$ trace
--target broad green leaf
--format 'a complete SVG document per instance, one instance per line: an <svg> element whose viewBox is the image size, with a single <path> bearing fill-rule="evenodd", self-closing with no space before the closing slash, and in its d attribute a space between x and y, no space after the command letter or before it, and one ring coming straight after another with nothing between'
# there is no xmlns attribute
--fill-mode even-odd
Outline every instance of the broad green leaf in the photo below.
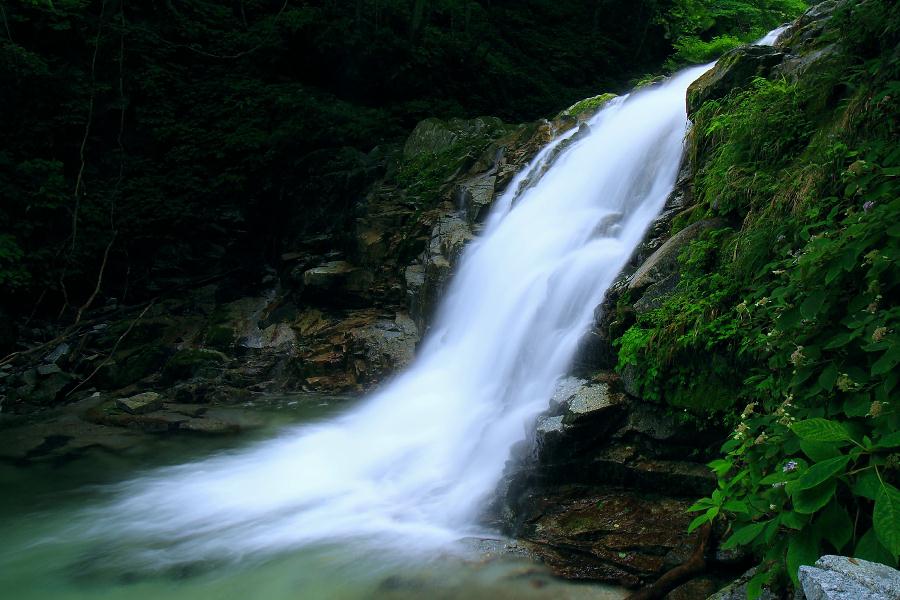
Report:
<svg viewBox="0 0 900 600"><path fill-rule="evenodd" d="M801 450L813 461L823 461L840 455L840 452L834 442L817 442L806 440L801 440L800 445Z"/></svg>
<svg viewBox="0 0 900 600"><path fill-rule="evenodd" d="M711 462L707 465L710 469L714 471L717 475L723 475L729 471L733 465L732 461L720 459Z"/></svg>
<svg viewBox="0 0 900 600"><path fill-rule="evenodd" d="M801 530L809 521L809 516L796 513L792 511L786 511L781 514L781 522L783 525L792 529Z"/></svg>
<svg viewBox="0 0 900 600"><path fill-rule="evenodd" d="M815 318L821 309L826 297L824 293L820 291L812 291L807 297L802 304L800 308L803 317L810 320Z"/></svg>
<svg viewBox="0 0 900 600"><path fill-rule="evenodd" d="M846 429L842 424L822 418L815 418L794 423L791 427L795 434L803 440L822 442L828 442L850 440L850 436Z"/></svg>
<svg viewBox="0 0 900 600"><path fill-rule="evenodd" d="M848 456L840 456L829 459L814 464L808 468L792 487L794 491L810 489L844 471L851 458Z"/></svg>
<svg viewBox="0 0 900 600"><path fill-rule="evenodd" d="M734 500L730 500L723 505L722 509L732 512L745 514L749 512L749 509L747 503L743 501Z"/></svg>
<svg viewBox="0 0 900 600"><path fill-rule="evenodd" d="M856 329L852 331L842 332L834 336L828 343L824 345L824 349L829 350L839 348L844 346L857 337L858 337L859 333Z"/></svg>
<svg viewBox="0 0 900 600"><path fill-rule="evenodd" d="M704 514L693 519L688 528L688 533L690 533L705 523L709 521L708 515Z"/></svg>
<svg viewBox="0 0 900 600"><path fill-rule="evenodd" d="M871 405L871 399L868 393L858 393L851 396L843 403L843 410L846 415L852 417L862 417L867 415Z"/></svg>
<svg viewBox="0 0 900 600"><path fill-rule="evenodd" d="M816 531L825 539L839 552L840 552L849 541L852 536L853 526L851 519L845 508L835 499L820 513L814 524Z"/></svg>
<svg viewBox="0 0 900 600"><path fill-rule="evenodd" d="M722 544L722 548L726 550L731 549L739 545L744 545L748 544L761 534L764 528L769 523L768 522L751 523L735 530L731 537Z"/></svg>
<svg viewBox="0 0 900 600"><path fill-rule="evenodd" d="M853 553L854 557L895 567L896 562L889 552L879 541L874 529L869 529L867 533L860 538Z"/></svg>
<svg viewBox="0 0 900 600"><path fill-rule="evenodd" d="M898 431L884 436L875 444L875 448L891 448L900 446L900 431Z"/></svg>
<svg viewBox="0 0 900 600"><path fill-rule="evenodd" d="M801 318L800 308L795 307L782 313L777 322L777 328L782 331L787 331L791 329L799 323Z"/></svg>
<svg viewBox="0 0 900 600"><path fill-rule="evenodd" d="M896 559L900 554L900 492L890 484L884 484L876 498L873 516L873 527L880 542Z"/></svg>
<svg viewBox="0 0 900 600"><path fill-rule="evenodd" d="M803 514L810 514L814 513L823 507L830 501L834 494L836 487L836 480L832 479L812 488L800 490L792 494L792 499L795 512Z"/></svg>
<svg viewBox="0 0 900 600"><path fill-rule="evenodd" d="M871 500L875 500L881 488L881 483L873 468L859 474L851 489L855 495L867 498Z"/></svg>
<svg viewBox="0 0 900 600"><path fill-rule="evenodd" d="M704 511L708 509L712 506L712 501L708 498L702 498L695 503L690 507L686 510L689 512Z"/></svg>
<svg viewBox="0 0 900 600"><path fill-rule="evenodd" d="M874 376L881 375L890 371L900 362L900 358L897 354L887 350L872 366L871 373Z"/></svg>
<svg viewBox="0 0 900 600"><path fill-rule="evenodd" d="M822 389L831 392L838 377L838 370L832 362L819 374L818 383Z"/></svg>
<svg viewBox="0 0 900 600"><path fill-rule="evenodd" d="M808 527L800 532L791 536L788 546L786 558L786 564L788 572L795 587L798 585L798 570L801 565L813 565L819 557L819 543L818 539Z"/></svg>
<svg viewBox="0 0 900 600"><path fill-rule="evenodd" d="M753 576L747 584L747 600L758 600L762 593L762 588L764 584L768 583L771 571L767 570L762 570L762 571Z"/></svg>

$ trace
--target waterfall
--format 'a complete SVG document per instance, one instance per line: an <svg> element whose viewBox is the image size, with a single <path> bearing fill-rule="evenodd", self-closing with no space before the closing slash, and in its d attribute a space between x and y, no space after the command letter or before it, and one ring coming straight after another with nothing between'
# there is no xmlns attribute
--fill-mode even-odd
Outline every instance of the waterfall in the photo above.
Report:
<svg viewBox="0 0 900 600"><path fill-rule="evenodd" d="M497 200L482 235L466 249L430 332L412 366L344 416L325 422L296 427L251 448L157 471L118 486L114 500L91 511L89 534L123 543L128 555L148 566L200 559L239 559L310 545L350 539L377 547L427 551L477 531L477 517L496 486L514 443L523 439L570 366L579 343L607 289L631 255L672 190L679 169L687 125L684 100L688 87L709 65L687 69L665 82L614 100L588 121L589 134L554 140L551 145L566 143L541 178L527 186L519 186L529 172L538 172L552 152L546 147Z"/></svg>

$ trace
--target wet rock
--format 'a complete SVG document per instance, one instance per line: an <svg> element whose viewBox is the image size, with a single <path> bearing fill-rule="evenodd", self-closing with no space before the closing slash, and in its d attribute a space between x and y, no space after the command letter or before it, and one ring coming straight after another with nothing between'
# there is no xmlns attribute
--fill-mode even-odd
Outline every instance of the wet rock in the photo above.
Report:
<svg viewBox="0 0 900 600"><path fill-rule="evenodd" d="M782 76L791 81L796 81L812 70L821 70L828 67L824 66L829 63L840 64L847 62L847 53L837 42L797 55L788 56L772 70L776 76Z"/></svg>
<svg viewBox="0 0 900 600"><path fill-rule="evenodd" d="M714 67L691 84L688 90L688 109L689 115L693 114L704 102L721 98L733 91L747 85L756 77L764 77L770 74L773 67L782 61L784 53L774 47L749 45L736 48L723 55Z"/></svg>
<svg viewBox="0 0 900 600"><path fill-rule="evenodd" d="M75 377L68 373L63 372L56 364L42 365L35 368L24 371L17 378L17 384L15 388L15 397L19 400L31 404L48 406L62 399L63 392L75 382Z"/></svg>
<svg viewBox="0 0 900 600"><path fill-rule="evenodd" d="M559 119L566 117L572 117L581 122L589 119L598 113L611 100L618 96L613 93L606 93L584 99L576 103L559 113L556 118Z"/></svg>
<svg viewBox="0 0 900 600"><path fill-rule="evenodd" d="M271 348L276 349L294 345L297 341L297 335L288 323L274 323L262 330L256 340L257 344L253 347L260 348Z"/></svg>
<svg viewBox="0 0 900 600"><path fill-rule="evenodd" d="M52 352L45 357L45 362L50 363L55 363L65 356L68 355L71 349L68 343L60 343Z"/></svg>
<svg viewBox="0 0 900 600"><path fill-rule="evenodd" d="M678 258L682 250L691 242L696 239L705 231L723 226L724 222L717 219L710 219L693 223L670 238L651 255L634 273L629 280L627 290L633 293L641 293L654 284L671 285L670 280L673 275L677 277L678 267Z"/></svg>
<svg viewBox="0 0 900 600"><path fill-rule="evenodd" d="M45 377L56 374L62 373L62 369L55 364L45 364L37 366L37 372L39 376Z"/></svg>
<svg viewBox="0 0 900 600"><path fill-rule="evenodd" d="M842 556L826 555L818 559L814 566L801 566L798 575L800 583L807 600L894 600L900 597L900 571L885 565L864 560Z"/></svg>
<svg viewBox="0 0 900 600"><path fill-rule="evenodd" d="M364 359L356 374L362 382L379 382L383 377L404 367L412 361L419 336L417 326L406 313L398 313L392 320L380 319L364 327L351 330L351 352L358 352Z"/></svg>
<svg viewBox="0 0 900 600"><path fill-rule="evenodd" d="M457 204L465 210L467 219L469 223L481 222L486 216L493 201L497 176L493 173L485 173L466 180L459 184L456 189Z"/></svg>
<svg viewBox="0 0 900 600"><path fill-rule="evenodd" d="M185 348L176 352L165 365L163 373L166 380L172 382L191 378L200 375L213 375L217 374L222 364L227 361L227 356L218 351L199 348Z"/></svg>
<svg viewBox="0 0 900 600"><path fill-rule="evenodd" d="M145 414L162 408L163 403L160 394L153 392L145 392L126 398L121 398L116 400L116 406L121 409L131 414Z"/></svg>
<svg viewBox="0 0 900 600"><path fill-rule="evenodd" d="M416 294L411 304L411 314L420 331L426 331L427 325L450 278L453 268L458 261L466 245L474 237L471 228L461 214L450 214L440 218L433 228L427 249L420 258L422 269L416 268L407 272L407 291ZM419 273L423 274L421 282L417 280Z"/></svg>
<svg viewBox="0 0 900 600"><path fill-rule="evenodd" d="M748 596L747 589L748 582L759 572L759 566L747 571L737 579L710 596L707 600L746 600ZM758 600L779 600L779 596L775 594L772 590L764 587Z"/></svg>
<svg viewBox="0 0 900 600"><path fill-rule="evenodd" d="M597 419L608 420L610 413L616 409L621 407L624 400L622 394L612 392L608 383L604 382L591 382L573 377L569 377L562 380L550 401L551 410L561 412L564 425L579 425Z"/></svg>
<svg viewBox="0 0 900 600"><path fill-rule="evenodd" d="M792 24L790 28L780 36L775 45L779 48L795 55L819 45L824 33L832 26L830 19L836 9L846 4L848 0L827 0L814 4Z"/></svg>
<svg viewBox="0 0 900 600"><path fill-rule="evenodd" d="M418 123L404 145L403 155L406 159L425 154L437 155L448 151L456 144L475 138L492 137L503 131L503 124L501 120L493 117L480 117L472 120L452 119L445 121L435 118L426 119Z"/></svg>
<svg viewBox="0 0 900 600"><path fill-rule="evenodd" d="M307 270L303 274L303 282L305 286L322 289L334 289L340 287L348 277L355 269L351 264L345 261L332 261Z"/></svg>
<svg viewBox="0 0 900 600"><path fill-rule="evenodd" d="M374 279L372 272L366 269L359 268L345 261L331 261L304 271L302 276L304 296L327 301L331 304L342 305L354 305L363 300L370 289Z"/></svg>
<svg viewBox="0 0 900 600"><path fill-rule="evenodd" d="M211 435L233 434L241 430L239 425L235 423L213 418L194 418L179 423L178 430Z"/></svg>
<svg viewBox="0 0 900 600"><path fill-rule="evenodd" d="M594 492L583 490L538 498L536 514L523 531L523 539L530 543L529 550L538 556L559 575L570 578L613 582L633 587L655 579L671 567L670 554L683 554L691 549L695 540L683 534L690 519L686 511L689 501L642 495L626 491L608 491Z"/></svg>
<svg viewBox="0 0 900 600"><path fill-rule="evenodd" d="M666 600L696 600L704 598L716 592L722 583L716 578L702 576L691 580L674 589L666 596Z"/></svg>

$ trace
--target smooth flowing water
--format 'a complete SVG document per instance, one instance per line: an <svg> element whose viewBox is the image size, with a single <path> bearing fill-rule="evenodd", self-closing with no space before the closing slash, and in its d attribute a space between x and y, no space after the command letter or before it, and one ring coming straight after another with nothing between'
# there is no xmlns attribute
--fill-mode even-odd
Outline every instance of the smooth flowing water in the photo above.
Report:
<svg viewBox="0 0 900 600"><path fill-rule="evenodd" d="M78 507L44 514L35 528L7 527L0 562L0 586L45 597L61 596L54 584L37 584L34 564L50 556L42 548L57 548L40 572L66 573L66 577L108 578L109 586L84 597L117 597L149 587L148 597L186 589L196 597L288 597L326 566L343 565L375 572L389 565L420 563L445 551L463 537L483 535L478 516L497 484L514 443L523 439L538 413L545 409L559 379L564 376L603 296L671 192L679 169L687 125L685 97L687 88L709 65L685 70L667 82L612 101L590 121L588 135L565 134L544 149L497 200L482 235L467 248L427 339L412 367L343 415L281 430L274 438L250 446L178 465L155 468L138 477L93 491ZM305 598L370 597L371 589L342 580L342 592L306 588ZM155 576L172 573L208 582L198 589ZM241 577L207 578L223 569L245 573Z"/></svg>

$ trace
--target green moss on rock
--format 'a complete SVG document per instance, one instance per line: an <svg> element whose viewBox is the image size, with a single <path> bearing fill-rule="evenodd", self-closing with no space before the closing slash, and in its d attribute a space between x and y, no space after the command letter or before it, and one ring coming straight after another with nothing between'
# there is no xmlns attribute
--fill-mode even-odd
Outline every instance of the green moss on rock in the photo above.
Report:
<svg viewBox="0 0 900 600"><path fill-rule="evenodd" d="M188 379L211 369L225 362L228 358L222 353L215 350L205 349L185 348L176 352L166 364L163 373L165 378L170 381L174 381Z"/></svg>
<svg viewBox="0 0 900 600"><path fill-rule="evenodd" d="M605 93L599 95L584 99L574 104L558 114L556 118L571 117L586 119L594 115L611 100L618 96L613 93Z"/></svg>

